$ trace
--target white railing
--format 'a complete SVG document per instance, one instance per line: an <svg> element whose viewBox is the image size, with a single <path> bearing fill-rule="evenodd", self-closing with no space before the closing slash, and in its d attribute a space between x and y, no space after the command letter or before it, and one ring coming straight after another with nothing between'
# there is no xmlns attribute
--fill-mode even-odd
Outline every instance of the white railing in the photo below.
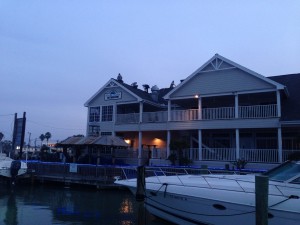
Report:
<svg viewBox="0 0 300 225"><path fill-rule="evenodd" d="M275 104L271 104L269 105L262 105L244 106L239 106L239 118L268 118L277 117L277 105Z"/></svg>
<svg viewBox="0 0 300 225"><path fill-rule="evenodd" d="M270 105L263 105L243 106L239 106L239 118L245 119L252 118L273 118L278 116L276 103ZM235 119L235 107L220 107L218 108L203 108L201 114L201 119L204 120L227 119ZM171 111L171 121L190 121L199 120L199 116L198 109L189 109L185 110L175 110ZM144 112L142 116L142 123L162 122L166 122L168 119L168 111L158 111L156 112ZM139 123L139 113L131 113L129 114L117 114L116 119L116 124L122 124Z"/></svg>
<svg viewBox="0 0 300 225"><path fill-rule="evenodd" d="M258 162L273 163L277 163L279 159L278 156L278 150L276 149L240 149L240 158L244 158L246 160L250 162Z"/></svg>
<svg viewBox="0 0 300 225"><path fill-rule="evenodd" d="M128 114L117 114L116 117L116 123L119 124L123 124L138 123L139 121L139 113L130 113Z"/></svg>
<svg viewBox="0 0 300 225"><path fill-rule="evenodd" d="M154 159L165 159L167 158L167 154L166 149L165 149L156 148L152 150L151 153L151 158Z"/></svg>
<svg viewBox="0 0 300 225"><path fill-rule="evenodd" d="M283 152L283 156L282 159L283 157L283 162L288 160L289 158L289 156L293 155L291 154L296 154L300 156L300 149L296 150L285 150L281 151Z"/></svg>
<svg viewBox="0 0 300 225"><path fill-rule="evenodd" d="M229 161L235 161L236 159L236 149L234 148L202 148L202 160L212 160Z"/></svg>
<svg viewBox="0 0 300 225"><path fill-rule="evenodd" d="M143 114L142 121L146 123L157 122L166 122L167 120L168 112L166 111L159 111L155 112L144 112Z"/></svg>
<svg viewBox="0 0 300 225"><path fill-rule="evenodd" d="M222 119L231 119L235 117L235 108L233 107L223 107L219 108L206 108L202 109L202 119L205 120Z"/></svg>
<svg viewBox="0 0 300 225"><path fill-rule="evenodd" d="M186 110L175 110L171 111L171 121L183 121L198 120L198 110L196 109L190 109Z"/></svg>

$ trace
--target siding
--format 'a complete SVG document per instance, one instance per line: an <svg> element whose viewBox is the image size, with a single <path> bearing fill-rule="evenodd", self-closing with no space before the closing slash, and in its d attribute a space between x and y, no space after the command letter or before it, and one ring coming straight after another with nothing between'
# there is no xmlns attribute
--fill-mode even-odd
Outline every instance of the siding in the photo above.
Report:
<svg viewBox="0 0 300 225"><path fill-rule="evenodd" d="M127 92L123 89L119 87L114 87L112 88L104 88L102 92L100 93L90 102L89 107L104 105L109 105L113 104L117 102L124 102L133 101L137 101L137 98L133 96L129 93ZM120 92L121 92L122 96L121 99L111 100L105 100L104 96L106 95L104 94L111 92L111 91Z"/></svg>
<svg viewBox="0 0 300 225"><path fill-rule="evenodd" d="M258 78L239 69L235 68L236 69L232 69L216 71L200 73L196 75L192 78L179 89L172 94L171 98L177 97L192 96L196 94L204 95L208 95L246 91L260 90L269 89L274 89L274 86Z"/></svg>

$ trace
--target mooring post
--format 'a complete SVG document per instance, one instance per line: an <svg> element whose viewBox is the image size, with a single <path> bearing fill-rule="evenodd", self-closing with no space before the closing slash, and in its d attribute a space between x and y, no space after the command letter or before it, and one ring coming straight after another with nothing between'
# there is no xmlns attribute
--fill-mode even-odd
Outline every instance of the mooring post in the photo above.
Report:
<svg viewBox="0 0 300 225"><path fill-rule="evenodd" d="M137 182L136 199L138 201L144 201L145 195L145 167L143 166L138 166L137 169Z"/></svg>
<svg viewBox="0 0 300 225"><path fill-rule="evenodd" d="M137 169L137 182L136 199L138 207L138 225L145 225L145 217L146 217L144 204L145 194L145 167L143 166L138 166Z"/></svg>
<svg viewBox="0 0 300 225"><path fill-rule="evenodd" d="M255 192L256 212L256 225L268 225L268 199L269 185L269 181L267 176L260 175L256 175L258 176L255 176Z"/></svg>

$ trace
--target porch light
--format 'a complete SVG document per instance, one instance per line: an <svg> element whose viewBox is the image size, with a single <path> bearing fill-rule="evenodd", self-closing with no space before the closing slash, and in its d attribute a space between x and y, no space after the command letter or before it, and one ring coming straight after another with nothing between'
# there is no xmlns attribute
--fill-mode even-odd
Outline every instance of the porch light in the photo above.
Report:
<svg viewBox="0 0 300 225"><path fill-rule="evenodd" d="M128 139L123 140L128 144L130 144L130 140Z"/></svg>
<svg viewBox="0 0 300 225"><path fill-rule="evenodd" d="M195 94L194 98L199 98L199 95L197 94Z"/></svg>

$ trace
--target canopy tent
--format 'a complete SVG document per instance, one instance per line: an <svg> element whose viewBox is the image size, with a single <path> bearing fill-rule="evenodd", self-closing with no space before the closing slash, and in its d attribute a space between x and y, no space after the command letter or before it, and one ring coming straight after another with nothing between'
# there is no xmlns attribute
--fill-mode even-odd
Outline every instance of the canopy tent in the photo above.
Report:
<svg viewBox="0 0 300 225"><path fill-rule="evenodd" d="M58 143L57 142L57 146L65 147L70 146L88 145L103 146L108 146L125 147L129 147L129 146L122 138L114 136L109 136L93 137L95 136L87 137L80 137L72 136L74 137L70 137Z"/></svg>

